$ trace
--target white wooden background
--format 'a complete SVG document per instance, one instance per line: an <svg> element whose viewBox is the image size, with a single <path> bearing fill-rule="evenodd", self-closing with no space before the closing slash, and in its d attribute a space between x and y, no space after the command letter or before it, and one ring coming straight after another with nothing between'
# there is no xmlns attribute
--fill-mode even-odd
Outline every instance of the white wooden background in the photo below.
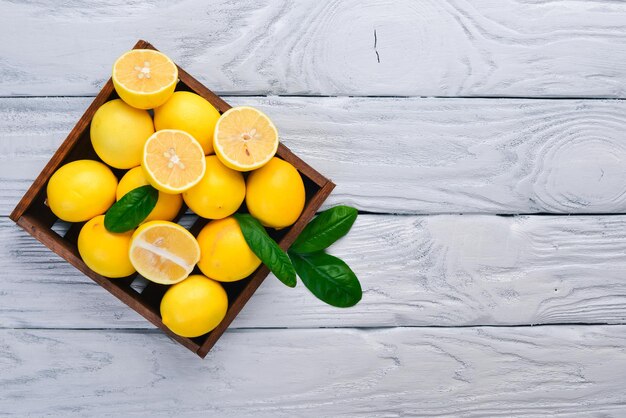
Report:
<svg viewBox="0 0 626 418"><path fill-rule="evenodd" d="M311 416L626 416L626 2L612 0L394 0L210 1L120 0L82 1L0 0L0 416ZM323 306L301 285L292 291L270 276L226 334L204 361L177 345L14 225L7 216L109 75L112 61L141 37L151 42L232 103L258 106L274 119L286 144L339 185L327 204L349 203L363 211L350 235L331 249L351 265L362 281L365 296L357 307L341 311Z"/></svg>

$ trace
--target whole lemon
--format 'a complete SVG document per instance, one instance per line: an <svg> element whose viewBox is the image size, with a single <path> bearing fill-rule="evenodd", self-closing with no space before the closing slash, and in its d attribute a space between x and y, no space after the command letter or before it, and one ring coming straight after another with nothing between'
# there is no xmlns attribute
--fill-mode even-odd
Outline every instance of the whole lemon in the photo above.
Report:
<svg viewBox="0 0 626 418"><path fill-rule="evenodd" d="M118 278L128 276L136 272L130 261L129 254L130 243L133 231L122 233L112 233L105 229L104 222L104 215L100 215L95 217L86 223L82 228L79 234L78 241L78 250L82 259L88 267L100 275L111 278Z"/></svg>
<svg viewBox="0 0 626 418"><path fill-rule="evenodd" d="M181 208L183 200L180 194L175 195L164 193L159 191L157 204L143 222L154 220L164 220L169 221L175 218ZM147 179L141 167L135 167L126 173L119 182L116 194L116 199L119 200L127 193L136 188L150 184Z"/></svg>
<svg viewBox="0 0 626 418"><path fill-rule="evenodd" d="M82 222L104 213L115 201L115 193L117 186L117 179L111 170L105 165L97 161L89 160L77 160L64 165L51 176L47 186L47 204L55 215L62 220L69 222Z"/></svg>
<svg viewBox="0 0 626 418"><path fill-rule="evenodd" d="M265 226L280 229L293 224L299 217L304 207L305 199L305 188L299 172L290 163L275 157L265 165L251 173L247 180L246 204L251 215L258 219Z"/></svg>
<svg viewBox="0 0 626 418"><path fill-rule="evenodd" d="M221 284L202 275L191 275L186 279L170 287L163 296L160 306L160 310L163 323L173 332L178 335L191 338L200 336L212 330L222 321L226 314L228 306L227 294Z"/></svg>
<svg viewBox="0 0 626 418"><path fill-rule="evenodd" d="M252 252L245 240L238 223L232 216L223 219L211 221L202 229L197 238L201 250L201 254L198 266L203 273L209 277L222 282L230 282L242 279L252 274L261 263L260 259Z"/></svg>
<svg viewBox="0 0 626 418"><path fill-rule="evenodd" d="M168 129L175 129L185 131L193 136L201 145L206 155L213 153L213 135L216 123L220 117L219 111L205 99L198 95L190 92L182 91L174 93L166 103L154 109L154 123L157 130Z"/></svg>
<svg viewBox="0 0 626 418"><path fill-rule="evenodd" d="M183 193L183 199L192 211L202 217L212 219L221 219L231 215L241 206L245 196L245 182L242 173L231 169L222 164L216 155L205 157L206 161L206 171L199 183Z"/></svg>
<svg viewBox="0 0 626 418"><path fill-rule="evenodd" d="M115 168L128 169L140 165L142 157L144 145L147 139L155 132L153 123L149 113L145 110L137 109L128 105L119 98L105 103L95 113L91 123L90 134L93 147L99 157L107 164Z"/></svg>

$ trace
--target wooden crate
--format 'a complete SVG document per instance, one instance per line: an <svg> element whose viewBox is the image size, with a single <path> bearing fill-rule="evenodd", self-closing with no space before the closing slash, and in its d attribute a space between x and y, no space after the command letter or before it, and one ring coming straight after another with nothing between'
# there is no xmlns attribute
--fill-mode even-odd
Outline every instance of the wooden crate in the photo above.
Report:
<svg viewBox="0 0 626 418"><path fill-rule="evenodd" d="M92 147L89 135L90 122L97 109L107 101L118 98L110 78L97 96L25 194L9 217L45 245L178 342L203 358L224 332L269 273L268 269L262 265L250 276L240 281L223 284L229 297L229 306L224 320L212 331L202 336L194 338L181 337L173 333L162 323L159 311L160 301L168 286L149 283L140 293L131 287L132 282L137 278L137 274L122 279L110 279L93 272L80 258L77 248L77 238L83 223L73 223L62 237L51 228L58 219L45 204L47 183L51 176L60 166L77 159L99 159ZM302 176L306 189L306 203L302 214L295 224L280 231L267 230L284 250L288 249L334 188L334 184L295 155L286 147L280 143L277 156L289 162L297 168ZM205 98L222 113L228 110L231 106L179 67L179 81L176 90L191 91ZM206 219L198 218L190 229L195 236L206 223ZM156 49L150 44L140 39L134 49ZM113 169L119 180L126 171ZM182 214L187 208L183 207Z"/></svg>

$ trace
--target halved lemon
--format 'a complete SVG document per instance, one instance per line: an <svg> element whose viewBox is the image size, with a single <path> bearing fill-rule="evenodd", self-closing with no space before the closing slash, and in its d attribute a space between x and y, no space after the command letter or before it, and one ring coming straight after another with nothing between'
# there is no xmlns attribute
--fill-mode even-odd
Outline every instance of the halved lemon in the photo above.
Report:
<svg viewBox="0 0 626 418"><path fill-rule="evenodd" d="M252 107L243 106L231 108L222 115L216 125L214 133L214 147L216 154L223 164L232 169L240 171L250 171L258 168L270 161L277 151L279 141L277 130L271 120L262 112Z"/></svg>
<svg viewBox="0 0 626 418"><path fill-rule="evenodd" d="M167 221L151 221L142 225L133 233L129 252L131 264L145 278L158 284L175 284L187 278L200 258L200 247L193 235L183 227L175 223Z"/></svg>
<svg viewBox="0 0 626 418"><path fill-rule="evenodd" d="M166 102L174 92L178 78L178 70L173 61L161 52L147 49L135 49L125 53L117 59L113 66L112 79L115 89L122 100L131 106L141 109L151 109L159 106Z"/></svg>
<svg viewBox="0 0 626 418"><path fill-rule="evenodd" d="M155 188L165 193L176 194L184 192L198 183L205 174L206 164L204 152L201 145L190 135L184 131L167 129L155 132L146 142L143 151L142 166L149 181Z"/></svg>

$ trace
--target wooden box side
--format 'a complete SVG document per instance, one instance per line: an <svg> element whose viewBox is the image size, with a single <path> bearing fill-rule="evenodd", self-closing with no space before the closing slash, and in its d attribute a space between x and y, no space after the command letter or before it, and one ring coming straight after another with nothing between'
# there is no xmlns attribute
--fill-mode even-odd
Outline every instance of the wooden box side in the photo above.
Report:
<svg viewBox="0 0 626 418"><path fill-rule="evenodd" d="M178 336L170 331L162 322L158 313L149 309L143 304L139 294L132 291L125 291L120 285L119 279L112 280L98 274L92 270L84 263L79 254L76 247L41 223L37 218L25 214L19 218L17 223L34 237L63 258L80 271L138 313L150 322L164 331L178 342L192 351L196 351L199 347L196 343L189 339Z"/></svg>
<svg viewBox="0 0 626 418"><path fill-rule="evenodd" d="M109 80L90 105L74 127L34 181L10 215L10 219L17 222L24 213L30 207L34 200L44 187L52 175L59 167L73 149L84 132L89 126L94 115L98 108L108 100L114 89L113 82Z"/></svg>
<svg viewBox="0 0 626 418"><path fill-rule="evenodd" d="M283 250L287 250L324 202L335 186L330 180L326 178L298 157L281 142L276 155L290 163L319 188L308 201L301 215L295 224L291 226L286 234L278 242ZM267 267L261 266L253 275L234 301L230 302L226 316L218 326L209 333L197 352L198 355L204 358L211 348L226 330L264 280L269 274ZM193 92L203 97L222 113L231 108L229 104L203 85L181 68L178 67L179 79ZM154 46L146 42L143 47L156 50Z"/></svg>
<svg viewBox="0 0 626 418"><path fill-rule="evenodd" d="M239 295L230 305L225 318L222 321L214 330L209 333L206 339L197 352L200 357L204 358L213 346L230 325L265 279L269 274L269 270L266 266L262 265L253 275L250 281ZM335 185L329 181L315 193L312 199L308 201L300 217L287 233L279 242L280 247L286 251L293 243L297 237L312 218L332 191Z"/></svg>
<svg viewBox="0 0 626 418"><path fill-rule="evenodd" d="M9 216L16 224L18 220L31 205L36 197L42 190L52 175L59 167L73 149L90 124L93 117L98 108L108 101L114 91L114 87L111 79L109 79L63 142L59 147L37 177ZM143 40L139 40L132 49L151 47L151 45Z"/></svg>

